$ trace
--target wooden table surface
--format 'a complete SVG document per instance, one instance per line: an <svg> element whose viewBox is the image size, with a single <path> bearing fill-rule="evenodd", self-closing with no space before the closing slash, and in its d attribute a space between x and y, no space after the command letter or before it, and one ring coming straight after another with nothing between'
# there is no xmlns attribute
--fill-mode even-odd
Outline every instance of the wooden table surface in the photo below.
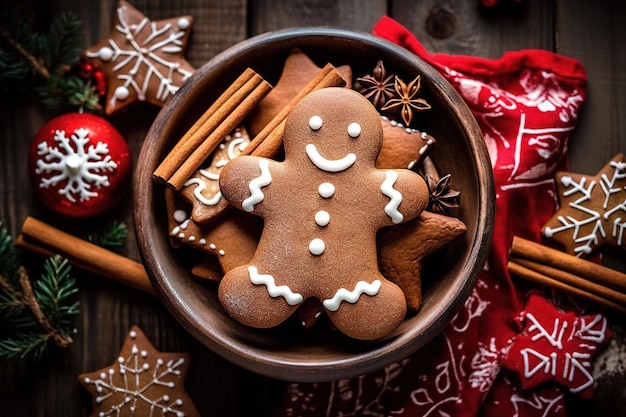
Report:
<svg viewBox="0 0 626 417"><path fill-rule="evenodd" d="M588 96L578 127L571 140L569 155L571 171L594 174L614 155L626 149L626 77L622 72L626 65L626 3L619 0L583 0L523 1L517 5L489 10L479 7L479 0L258 0L254 1L236 0L134 0L132 4L153 20L189 14L195 19L186 57L196 69L226 48L253 35L287 27L325 25L369 32L381 16L389 15L413 31L430 51L498 58L505 51L529 48L543 48L576 58L584 63L589 77ZM161 351L183 351L192 354L193 366L187 378L187 390L203 416L250 416L269 415L283 394L286 383L255 375L220 358L191 337L170 315L157 298L83 271L75 270L80 292L81 311L74 322L78 332L72 345L34 366L4 364L0 376L0 416L87 416L91 409L91 398L76 381L77 374L108 366L118 352L131 325L138 324ZM84 236L93 226L87 221L70 220L45 209L37 199L29 183L26 161L28 149L37 130L54 115L30 97L21 97L0 108L0 218L13 236L17 236L24 219L28 214L69 232ZM595 365L596 391L593 401L574 404L581 415L626 415L626 330L623 317L610 316L615 339ZM59 0L59 10L72 10L83 20L83 48L91 46L110 33L115 5L114 1ZM144 103L110 120L127 139L136 159L144 137L159 109ZM104 218L124 220L132 229L132 202L130 197L119 207ZM128 257L139 260L133 233L122 251ZM605 261L621 270L626 264L615 254ZM511 5L514 0L500 0Z"/></svg>

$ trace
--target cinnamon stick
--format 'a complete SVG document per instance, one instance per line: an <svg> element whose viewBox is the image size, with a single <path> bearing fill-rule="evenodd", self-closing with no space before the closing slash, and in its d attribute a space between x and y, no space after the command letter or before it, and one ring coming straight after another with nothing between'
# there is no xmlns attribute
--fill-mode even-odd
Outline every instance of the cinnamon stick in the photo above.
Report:
<svg viewBox="0 0 626 417"><path fill-rule="evenodd" d="M526 259L545 265L568 272L598 284L600 284L620 292L626 293L626 274L580 258L516 236L513 241L510 253L511 257Z"/></svg>
<svg viewBox="0 0 626 417"><path fill-rule="evenodd" d="M228 133L233 130L272 88L259 74L248 68L230 85L181 138L153 173L155 177L167 182L171 186L178 190L218 145Z"/></svg>
<svg viewBox="0 0 626 417"><path fill-rule="evenodd" d="M227 88L192 126L181 138L154 172L154 176L166 181L169 179L182 163L182 159L191 153L196 145L206 137L206 132L201 132L200 129L210 123L214 124L220 122L215 118L215 114L219 109L228 104L228 108L235 103L236 97L235 95L238 91L244 95L244 86L252 81L255 86L260 82L260 76L255 77L255 73L252 69L248 68Z"/></svg>
<svg viewBox="0 0 626 417"><path fill-rule="evenodd" d="M586 291L582 289L557 280L512 261L509 261L508 268L511 274L518 277L537 284L555 289L587 300L622 314L626 314L626 307L620 304L614 302L596 294Z"/></svg>
<svg viewBox="0 0 626 417"><path fill-rule="evenodd" d="M16 245L46 256L58 254L67 259L70 264L78 268L109 278L151 294L156 294L142 264L69 234L31 217L27 217L23 224L21 234L16 241Z"/></svg>
<svg viewBox="0 0 626 417"><path fill-rule="evenodd" d="M241 122L271 89L270 84L263 80L219 125L215 127L207 138L197 146L195 150L186 158L178 169L169 179L168 184L178 191L184 184L202 164L224 138L228 134Z"/></svg>
<svg viewBox="0 0 626 417"><path fill-rule="evenodd" d="M240 155L253 155L271 158L277 154L281 147L285 121L286 118L293 108L303 97L312 92L319 89L328 87L343 86L346 82L338 71L332 64L328 63L320 71L268 124L264 127L246 147Z"/></svg>
<svg viewBox="0 0 626 417"><path fill-rule="evenodd" d="M590 281L571 273L529 260L515 257L510 257L510 261L558 281L604 298L626 307L626 294L620 292L596 283Z"/></svg>

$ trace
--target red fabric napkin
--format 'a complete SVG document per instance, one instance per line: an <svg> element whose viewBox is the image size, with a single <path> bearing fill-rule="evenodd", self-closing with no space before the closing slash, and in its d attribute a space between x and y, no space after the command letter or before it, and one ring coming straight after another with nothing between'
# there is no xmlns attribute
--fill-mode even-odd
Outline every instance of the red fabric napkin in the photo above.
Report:
<svg viewBox="0 0 626 417"><path fill-rule="evenodd" d="M520 329L516 320L525 307L527 288L521 288L512 281L507 269L507 255L514 235L540 242L540 229L556 210L554 172L565 169L568 139L574 128L586 94L586 75L582 64L573 59L542 50L526 50L506 53L499 59L430 54L410 31L389 17L383 17L374 28L374 34L400 45L429 62L452 84L469 106L483 133L493 166L496 188L496 214L493 244L487 263L473 292L461 310L444 331L427 346L401 362L356 379L314 384L291 384L278 415L288 416L435 416L566 416L563 388L556 384L543 384L531 390L523 390L516 374L502 368L503 359Z"/></svg>

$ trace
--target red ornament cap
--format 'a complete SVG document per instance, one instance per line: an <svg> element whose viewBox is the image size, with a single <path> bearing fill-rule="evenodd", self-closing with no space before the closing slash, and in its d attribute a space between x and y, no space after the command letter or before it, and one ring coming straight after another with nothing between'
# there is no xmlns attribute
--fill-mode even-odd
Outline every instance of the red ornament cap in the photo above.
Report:
<svg viewBox="0 0 626 417"><path fill-rule="evenodd" d="M70 113L52 119L41 128L31 145L28 163L32 183L43 203L54 211L72 217L84 218L99 215L110 209L119 202L126 194L132 169L132 159L127 143L120 133L105 119L89 113Z"/></svg>

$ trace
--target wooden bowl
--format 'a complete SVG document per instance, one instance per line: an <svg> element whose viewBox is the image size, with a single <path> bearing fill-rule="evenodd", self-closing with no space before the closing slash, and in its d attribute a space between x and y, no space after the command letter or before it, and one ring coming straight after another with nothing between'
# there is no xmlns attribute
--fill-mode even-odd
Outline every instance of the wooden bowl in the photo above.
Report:
<svg viewBox="0 0 626 417"><path fill-rule="evenodd" d="M377 369L404 358L423 346L441 331L467 299L484 264L492 237L494 210L494 188L490 161L479 129L474 118L460 97L443 77L418 57L391 43L369 34L329 28L301 28L274 32L251 38L228 49L197 70L158 114L144 142L137 165L134 214L139 248L145 267L161 299L178 321L196 338L219 355L253 372L280 379L307 382L349 378ZM430 156L441 174L452 173L453 188L462 191L460 207L453 213L467 225L467 232L439 254L428 273L431 279L423 279L423 305L418 314L407 318L393 334L383 340L365 342L352 340L336 332L307 331L288 324L272 329L253 329L239 323L226 314L219 303L216 288L193 279L177 250L170 246L164 199L164 185L152 179L153 171L183 134L222 91L247 67L251 67L273 84L277 81L285 59L292 47L299 47L321 67L329 61L336 66L350 64L356 77L370 72L381 58L389 72L408 80L422 74L422 95L434 108L420 119L419 129L433 135L439 141Z"/></svg>

